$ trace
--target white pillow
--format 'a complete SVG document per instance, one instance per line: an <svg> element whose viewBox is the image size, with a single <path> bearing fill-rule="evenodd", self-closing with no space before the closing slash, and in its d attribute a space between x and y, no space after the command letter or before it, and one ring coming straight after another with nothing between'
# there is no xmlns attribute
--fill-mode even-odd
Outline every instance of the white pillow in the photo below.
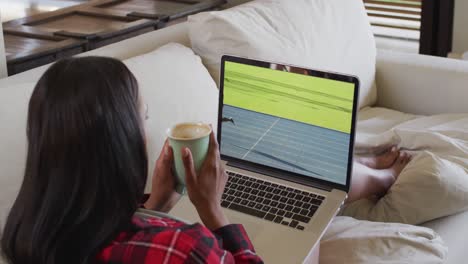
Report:
<svg viewBox="0 0 468 264"><path fill-rule="evenodd" d="M349 205L343 210L342 214L364 220L388 222L397 222L409 224L421 224L431 220L468 210L468 159L460 157L448 155L436 155L430 152L426 151L416 155L403 171L400 175L395 183L384 197L379 200L366 199L355 202Z"/></svg>
<svg viewBox="0 0 468 264"><path fill-rule="evenodd" d="M166 129L179 122L190 121L199 121L212 124L216 130L218 106L218 91L215 83L197 55L190 49L180 44L170 43L152 52L125 60L124 62L137 78L142 96L148 105L149 118L146 122L146 128L149 159L150 164L147 191L150 190L151 175L157 158L160 152L166 137Z"/></svg>
<svg viewBox="0 0 468 264"><path fill-rule="evenodd" d="M447 256L449 250L438 234L431 229L409 225L402 224L361 221L348 217L336 217L322 239L320 245L320 264L326 264L345 263L349 264L380 263L410 263L414 264L443 263Z"/></svg>
<svg viewBox="0 0 468 264"><path fill-rule="evenodd" d="M227 54L291 64L307 67L351 74L358 76L361 82L360 103L360 108L375 103L377 95L375 84L376 45L362 0L258 0L222 11L217 11L202 13L189 17L189 35L194 52L200 55L215 80L219 80L220 59L223 54Z"/></svg>
<svg viewBox="0 0 468 264"><path fill-rule="evenodd" d="M2 229L9 211L17 195L22 182L26 158L27 142L26 133L26 129L28 106L30 97L35 85L34 83L23 83L12 86L0 87L0 122L1 126L0 139L0 230Z"/></svg>

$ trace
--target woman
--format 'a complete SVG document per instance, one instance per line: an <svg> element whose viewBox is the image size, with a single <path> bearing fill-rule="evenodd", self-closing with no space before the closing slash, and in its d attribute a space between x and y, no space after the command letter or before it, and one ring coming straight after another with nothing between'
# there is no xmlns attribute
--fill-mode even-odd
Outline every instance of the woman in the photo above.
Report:
<svg viewBox="0 0 468 264"><path fill-rule="evenodd" d="M187 176L186 181L188 194L205 226L199 224L189 225L167 217L150 216L136 212L142 199L147 173L147 155L145 143L144 121L147 113L139 95L137 82L125 65L115 59L95 57L85 57L60 61L48 69L38 82L30 99L27 130L28 142L28 152L23 184L5 225L1 245L6 259L15 264L38 263L217 263L261 263L242 225L230 225L220 206L220 201L227 177L221 165L218 144L212 132L208 156L199 173L195 172L191 152L187 149L183 149L183 158ZM373 158L359 158L352 184L350 199L354 200L384 193L409 161L409 157L394 148L384 154ZM173 157L172 150L166 143L154 168L152 192L142 207L156 211L168 212L178 199L172 169Z"/></svg>
<svg viewBox="0 0 468 264"><path fill-rule="evenodd" d="M190 151L185 148L183 156L186 167L188 194L205 226L199 224L189 225L166 217L144 217L135 213L140 205L147 177L147 155L144 130L145 108L139 94L137 81L123 63L110 58L87 57L63 60L50 67L38 82L30 99L27 125L28 151L23 184L8 217L2 236L2 250L7 260L13 264L40 263L161 263L261 263L242 225L230 225L220 206L220 200L227 177L221 166L217 143L212 133L208 157L198 175L195 173ZM152 192L144 207L151 210L168 211L178 198L174 191L174 178L172 174L172 149L166 144L154 171Z"/></svg>

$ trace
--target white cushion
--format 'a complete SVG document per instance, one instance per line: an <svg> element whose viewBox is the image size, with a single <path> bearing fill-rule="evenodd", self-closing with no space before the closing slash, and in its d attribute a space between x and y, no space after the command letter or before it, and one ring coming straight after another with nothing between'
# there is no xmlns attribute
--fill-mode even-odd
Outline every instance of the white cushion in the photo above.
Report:
<svg viewBox="0 0 468 264"><path fill-rule="evenodd" d="M179 122L192 121L199 121L212 124L216 130L218 106L218 91L215 83L197 55L190 49L180 44L170 43L152 52L125 60L124 62L137 78L142 96L148 105L149 118L146 122L147 144L150 165L149 172L151 176L154 167L155 161L159 154L166 137L166 129ZM148 177L149 182L152 177Z"/></svg>
<svg viewBox="0 0 468 264"><path fill-rule="evenodd" d="M348 217L336 217L322 239L320 245L320 264L327 264L343 263L352 264L383 263L411 263L416 264L439 263L443 263L447 257L448 249L438 234L430 229L416 226L402 224L361 221Z"/></svg>
<svg viewBox="0 0 468 264"><path fill-rule="evenodd" d="M22 182L26 158L27 144L26 131L27 115L29 100L35 85L34 83L23 83L12 86L0 87L0 124L2 124L0 135L0 228L1 231L9 211L16 197Z"/></svg>
<svg viewBox="0 0 468 264"><path fill-rule="evenodd" d="M375 42L362 0L297 0L293 3L289 0L258 0L226 10L202 13L189 17L189 34L194 51L202 57L205 64L215 80L219 79L220 60L223 54L227 54L291 64L312 68L357 75L361 82L360 107L371 105L376 101L377 92L374 83L375 75L376 53Z"/></svg>

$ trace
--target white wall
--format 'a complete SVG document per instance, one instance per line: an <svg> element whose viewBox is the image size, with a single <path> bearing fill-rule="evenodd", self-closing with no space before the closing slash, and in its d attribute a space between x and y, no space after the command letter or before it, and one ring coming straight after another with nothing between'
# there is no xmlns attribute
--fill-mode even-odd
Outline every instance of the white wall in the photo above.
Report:
<svg viewBox="0 0 468 264"><path fill-rule="evenodd" d="M3 32L2 23L0 22L0 78L3 78L7 76L6 55L5 54L4 41ZM0 11L0 20L1 22L1 9Z"/></svg>
<svg viewBox="0 0 468 264"><path fill-rule="evenodd" d="M455 0L455 13L454 20L453 43L453 50L452 52L456 53L461 54L468 51L468 0Z"/></svg>

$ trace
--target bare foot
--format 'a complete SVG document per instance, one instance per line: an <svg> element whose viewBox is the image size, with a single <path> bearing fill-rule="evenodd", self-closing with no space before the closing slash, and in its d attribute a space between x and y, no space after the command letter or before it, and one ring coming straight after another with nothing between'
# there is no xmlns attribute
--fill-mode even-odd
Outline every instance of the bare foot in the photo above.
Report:
<svg viewBox="0 0 468 264"><path fill-rule="evenodd" d="M411 155L405 152L401 152L391 167L387 169L382 170L378 170L377 176L377 180L379 188L380 189L377 195L380 196L384 195L390 188L394 183L400 174L406 166L411 160Z"/></svg>
<svg viewBox="0 0 468 264"><path fill-rule="evenodd" d="M393 146L385 151L385 152L379 155L370 157L358 157L357 156L356 161L362 164L371 168L378 169L386 169L391 167L399 156L399 151L397 147Z"/></svg>
<svg viewBox="0 0 468 264"><path fill-rule="evenodd" d="M402 171L411 160L412 156L408 153L402 152L391 167L385 170L386 171L396 179L400 174Z"/></svg>

